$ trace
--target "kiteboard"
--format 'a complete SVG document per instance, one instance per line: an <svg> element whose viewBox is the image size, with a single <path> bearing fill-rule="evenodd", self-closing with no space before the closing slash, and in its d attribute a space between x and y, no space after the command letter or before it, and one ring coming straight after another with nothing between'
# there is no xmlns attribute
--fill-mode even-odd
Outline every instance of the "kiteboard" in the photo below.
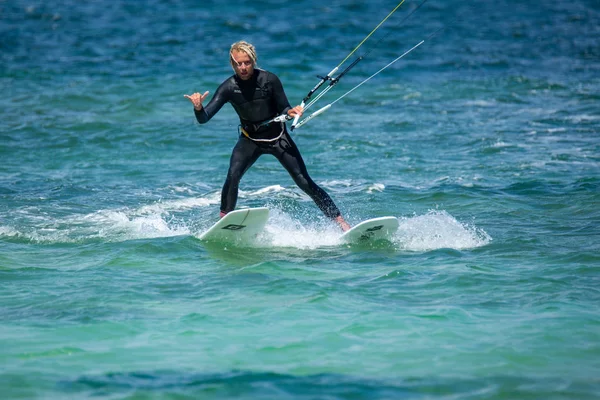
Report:
<svg viewBox="0 0 600 400"><path fill-rule="evenodd" d="M392 216L387 216L366 220L356 225L342 235L342 241L349 243L360 243L369 241L384 240L390 240L399 227L399 222L397 218Z"/></svg>
<svg viewBox="0 0 600 400"><path fill-rule="evenodd" d="M199 237L201 240L209 242L222 242L242 244L253 241L263 230L266 224L269 214L269 209L263 206L258 208L252 208L240 209L232 211L227 214Z"/></svg>

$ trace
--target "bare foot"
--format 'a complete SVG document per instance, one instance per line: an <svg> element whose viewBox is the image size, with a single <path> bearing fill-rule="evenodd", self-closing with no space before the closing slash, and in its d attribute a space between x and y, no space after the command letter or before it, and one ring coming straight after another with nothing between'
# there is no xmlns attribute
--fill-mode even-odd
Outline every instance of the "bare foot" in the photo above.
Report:
<svg viewBox="0 0 600 400"><path fill-rule="evenodd" d="M335 220L336 223L341 227L342 231L346 232L347 231L351 229L350 225L346 222L342 216L340 214Z"/></svg>

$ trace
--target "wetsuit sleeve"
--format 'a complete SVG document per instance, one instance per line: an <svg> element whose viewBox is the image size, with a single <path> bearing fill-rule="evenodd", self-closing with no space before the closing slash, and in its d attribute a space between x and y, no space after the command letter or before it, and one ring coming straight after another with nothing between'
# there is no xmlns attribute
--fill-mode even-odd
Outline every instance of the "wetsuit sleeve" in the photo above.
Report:
<svg viewBox="0 0 600 400"><path fill-rule="evenodd" d="M273 75L274 76L272 84L273 84L273 95L278 114L286 114L288 110L292 108L290 105L286 95L284 91L283 86L280 80L277 76Z"/></svg>
<svg viewBox="0 0 600 400"><path fill-rule="evenodd" d="M222 107L225 104L229 101L230 86L228 79L219 86L212 98L206 105L203 105L203 108L199 110L194 109L195 116L197 120L201 125L209 121Z"/></svg>

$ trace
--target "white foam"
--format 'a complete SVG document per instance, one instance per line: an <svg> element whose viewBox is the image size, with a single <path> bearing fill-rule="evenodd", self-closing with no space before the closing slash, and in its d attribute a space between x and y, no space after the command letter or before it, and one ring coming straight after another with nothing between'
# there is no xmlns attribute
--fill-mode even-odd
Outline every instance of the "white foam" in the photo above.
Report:
<svg viewBox="0 0 600 400"><path fill-rule="evenodd" d="M343 187L348 187L352 186L352 181L349 179L344 179L342 180L335 180L325 181L321 184L328 187L340 186Z"/></svg>
<svg viewBox="0 0 600 400"><path fill-rule="evenodd" d="M427 251L445 248L460 250L480 247L489 243L492 239L484 230L461 223L445 211L431 211L425 215L408 218L401 218L399 227L396 238L403 249L414 251Z"/></svg>
<svg viewBox="0 0 600 400"><path fill-rule="evenodd" d="M273 193L280 192L286 190L285 188L279 185L272 185L255 191L249 192L241 192L239 193L245 196L258 196L269 193Z"/></svg>
<svg viewBox="0 0 600 400"><path fill-rule="evenodd" d="M302 249L315 249L320 247L333 246L339 245L341 242L340 238L341 234L339 227L333 223L329 222L322 224L318 223L303 223L296 218L274 209L270 210L269 220L265 228L265 232L259 245L267 247L284 247Z"/></svg>
<svg viewBox="0 0 600 400"><path fill-rule="evenodd" d="M13 228L8 226L0 226L0 236L11 237L17 237L21 235L22 234Z"/></svg>
<svg viewBox="0 0 600 400"><path fill-rule="evenodd" d="M571 115L567 117L567 119L575 123L588 122L592 122L597 120L600 119L600 116L596 115L582 114L578 114L580 115Z"/></svg>
<svg viewBox="0 0 600 400"><path fill-rule="evenodd" d="M134 213L141 215L161 213L187 210L200 207L205 207L217 204L220 202L220 191L205 198L192 198L162 201L141 207Z"/></svg>
<svg viewBox="0 0 600 400"><path fill-rule="evenodd" d="M488 244L492 239L484 230L458 221L445 211L431 211L424 215L412 217L401 217L398 233L392 239L394 245L399 249L411 251L428 251L446 248L460 250L476 248ZM295 218L280 211L272 209L264 234L258 246L265 247L284 247L302 249L316 249L322 247L338 246L342 244L341 239L341 232L337 224L327 221L304 223Z"/></svg>
<svg viewBox="0 0 600 400"><path fill-rule="evenodd" d="M118 241L176 236L190 234L189 229L184 226L178 226L172 227L166 222L160 214L153 214L145 216L129 216L125 211L118 211L104 210L83 217L82 219L88 222L87 227L79 233L84 234L84 231L88 231L98 229L97 236L111 241ZM74 223L77 224L77 218L75 218Z"/></svg>
<svg viewBox="0 0 600 400"><path fill-rule="evenodd" d="M378 183L374 183L367 189L367 193L379 192L383 192L385 188L385 185L383 184Z"/></svg>
<svg viewBox="0 0 600 400"><path fill-rule="evenodd" d="M499 140L498 140L493 144L490 146L493 148L501 148L510 147L510 145L503 141Z"/></svg>
<svg viewBox="0 0 600 400"><path fill-rule="evenodd" d="M19 237L36 242L47 243L75 243L99 239L110 242L189 235L191 230L187 222L176 221L172 213L211 206L220 202L220 192L204 198L192 198L162 201L136 208L106 209L93 212L85 215L73 214L57 218L45 214L41 214L35 210L20 209L22 217L30 221L33 227L20 232L8 227L0 227L0 236L13 237ZM189 221L192 226L197 221Z"/></svg>

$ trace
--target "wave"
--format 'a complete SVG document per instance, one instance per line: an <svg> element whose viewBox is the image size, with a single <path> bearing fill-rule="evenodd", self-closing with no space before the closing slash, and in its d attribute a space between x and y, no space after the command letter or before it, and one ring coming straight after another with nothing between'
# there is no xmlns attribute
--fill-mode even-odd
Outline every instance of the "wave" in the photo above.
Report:
<svg viewBox="0 0 600 400"><path fill-rule="evenodd" d="M93 241L112 242L180 236L199 236L213 221L206 220L201 223L183 218L174 218L172 214L164 212L175 204L179 210L194 204L205 204L197 198L197 201L175 202L142 207L137 210L104 210L81 216L73 216L55 222L49 226L28 230L20 230L7 226L0 226L0 237L12 240L47 244L70 243L81 243ZM424 215L409 217L400 217L400 227L390 243L395 249L403 251L428 251L445 248L458 250L471 249L487 245L492 239L483 229L460 222L445 211L431 211ZM284 211L271 207L271 214L265 230L254 246L264 248L316 249L343 245L339 228L328 220L306 221ZM146 215L138 215L141 211Z"/></svg>
<svg viewBox="0 0 600 400"><path fill-rule="evenodd" d="M74 214L72 209L55 209L52 213L33 208L17 210L19 218L8 224L0 225L0 237L11 241L47 244L99 242L113 243L133 240L163 238L178 236L198 236L216 222L221 193L217 191L195 197L187 187L171 187L175 192L189 196L170 200L161 200L138 206L126 206L114 209L106 208L84 214ZM310 203L310 199L295 187L287 188L280 185L271 185L257 189L239 192L241 206L267 205L271 211L266 228L256 246L270 248L318 249L333 246L343 246L339 227L311 208L307 212L296 206L298 201ZM426 251L444 248L459 250L481 247L489 243L492 239L484 230L459 221L447 212L437 210L409 217L399 215L400 227L390 243L395 249L407 251ZM325 187L335 187L335 191L351 192L365 195L387 191L386 185L375 182L355 182L347 180L322 182ZM376 215L365 215L364 209L359 215L348 215L350 223L354 224Z"/></svg>
<svg viewBox="0 0 600 400"><path fill-rule="evenodd" d="M477 248L489 244L493 239L482 229L459 221L445 211L434 210L424 215L409 217L400 217L400 227L392 239L392 246L398 250L405 251L428 251L440 249L448 249L461 250ZM316 249L329 246L342 246L339 227L327 221L322 221L306 223L288 214L278 210L272 210L263 236L259 240L258 247L283 247L303 249Z"/></svg>
<svg viewBox="0 0 600 400"><path fill-rule="evenodd" d="M21 210L33 226L22 226L17 227L6 225L0 227L0 237L21 241L45 244L72 243L80 243L92 241L119 242L131 240L160 238L192 234L192 228L193 224L189 224L186 219L178 218L177 214L192 210L204 208L218 204L220 194L216 193L203 197L198 197L161 201L148 205L144 205L136 208L126 207L115 209L104 209L82 215L72 214L55 218L46 215L40 218L38 210L27 211Z"/></svg>
<svg viewBox="0 0 600 400"><path fill-rule="evenodd" d="M371 378L339 373L326 373L298 375L267 371L234 370L221 372L200 372L172 370L145 370L129 372L119 372L91 375L83 375L73 378L59 380L55 389L58 393L86 397L97 396L101 393L115 396L134 393L143 395L163 397L176 396L207 397L264 398L325 398L332 399L365 398L375 399L394 398L419 399L424 398L453 398L457 396L465 398L497 398L501 393L516 398L529 397L533 394L550 397L558 391L568 396L576 394L584 398L597 392L599 382L584 378L573 379L569 377L562 378L507 375L493 375L485 378L473 377L406 376L401 378Z"/></svg>

